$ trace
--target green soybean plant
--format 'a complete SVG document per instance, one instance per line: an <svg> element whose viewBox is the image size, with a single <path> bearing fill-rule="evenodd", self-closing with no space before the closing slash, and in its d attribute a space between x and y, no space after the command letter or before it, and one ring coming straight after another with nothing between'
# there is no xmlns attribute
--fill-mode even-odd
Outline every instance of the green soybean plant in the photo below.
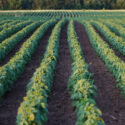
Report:
<svg viewBox="0 0 125 125"><path fill-rule="evenodd" d="M9 37L23 28L27 25L33 22L29 21L24 21L22 22L17 24L11 27L8 27L4 29L0 32L0 43L4 40Z"/></svg>
<svg viewBox="0 0 125 125"><path fill-rule="evenodd" d="M26 97L24 97L24 101L21 104L18 110L17 119L17 125L43 125L47 120L48 109L47 108L47 99L49 92L50 92L53 80L54 72L56 65L58 57L59 43L61 28L65 23L65 20L62 20L58 22L54 28L48 42L47 48L42 61L41 62L40 67L36 69L36 71L30 81L27 87L27 90Z"/></svg>
<svg viewBox="0 0 125 125"><path fill-rule="evenodd" d="M125 40L121 37L117 36L115 33L111 32L109 28L108 28L103 24L99 22L95 21L93 21L92 24L97 27L97 28L105 37L111 45L123 55L125 56Z"/></svg>
<svg viewBox="0 0 125 125"><path fill-rule="evenodd" d="M23 73L25 67L28 62L30 61L31 57L35 50L37 46L40 41L40 40L51 25L54 25L57 21L57 19L54 19L50 20L42 24L28 40L24 43L20 49L15 55L13 58L11 58L9 62L2 67L0 67L0 99L9 89L10 91L14 83L14 81L16 81L21 74L22 73Z"/></svg>
<svg viewBox="0 0 125 125"><path fill-rule="evenodd" d="M9 52L11 52L12 49L21 41L34 30L39 26L41 26L39 25L43 22L39 21L35 21L37 22L32 23L21 30L15 34L13 35L9 38L5 40L1 43L0 44L0 62L6 57Z"/></svg>
<svg viewBox="0 0 125 125"><path fill-rule="evenodd" d="M85 27L89 37L91 43L93 47L99 56L105 63L105 64L107 67L113 74L117 82L118 82L117 87L120 89L121 93L125 95L125 65L124 61L123 61L115 55L114 51L110 48L108 44L104 41L103 40L96 32L90 23L86 22L87 21L82 21L82 22Z"/></svg>
<svg viewBox="0 0 125 125"><path fill-rule="evenodd" d="M82 50L78 41L77 36L74 27L73 19L72 21L70 21L68 28L68 42L73 62L72 65L72 74L69 80L68 89L71 90L71 97L73 101L73 105L76 109L77 120L76 121L76 125L105 125L104 120L101 118L102 114L100 110L96 105L94 98L96 94L96 87L93 83L93 80L91 79L92 75L88 70L88 64L85 63L85 59L84 59Z"/></svg>

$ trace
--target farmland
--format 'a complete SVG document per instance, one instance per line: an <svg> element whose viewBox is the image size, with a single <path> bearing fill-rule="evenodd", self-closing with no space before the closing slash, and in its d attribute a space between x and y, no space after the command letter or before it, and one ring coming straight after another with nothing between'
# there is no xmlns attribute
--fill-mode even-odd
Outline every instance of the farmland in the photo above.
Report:
<svg viewBox="0 0 125 125"><path fill-rule="evenodd" d="M63 10L59 11L53 10L51 11L47 10L45 11L1 11L0 14L0 125L124 125L125 123L125 11L88 11L76 10L72 11L68 10Z"/></svg>

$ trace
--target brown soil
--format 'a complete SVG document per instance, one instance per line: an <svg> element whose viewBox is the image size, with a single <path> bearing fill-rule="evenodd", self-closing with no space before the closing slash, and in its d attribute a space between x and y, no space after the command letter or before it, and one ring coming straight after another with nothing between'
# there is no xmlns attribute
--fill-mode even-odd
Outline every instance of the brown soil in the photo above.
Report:
<svg viewBox="0 0 125 125"><path fill-rule="evenodd" d="M32 37L32 35L38 27L36 29L30 33L28 34L30 35L28 35L23 39L25 40L23 40L18 43L17 44L12 50L8 55L7 53L7 55L2 61L0 64L0 66L2 66L6 64L15 54L21 47L25 41L29 38L30 38L31 35Z"/></svg>
<svg viewBox="0 0 125 125"><path fill-rule="evenodd" d="M119 90L116 88L116 84L117 84L114 78L110 72L108 70L103 61L99 58L97 54L92 47L92 45L90 44L88 36L83 25L77 22L75 22L75 26L77 34L78 34L79 40L83 49L85 60L89 65L89 71L94 74L93 79L95 80L95 84L97 87L97 95L96 99L97 105L101 110L103 114L103 118L106 124L107 125L125 125L125 101L120 94Z"/></svg>
<svg viewBox="0 0 125 125"><path fill-rule="evenodd" d="M110 47L110 48L114 50L115 55L119 57L120 58L125 62L125 56L123 56L120 52L115 49L114 48L108 41L107 39L106 41L106 39L102 33L94 26L93 26L96 31L100 36Z"/></svg>
<svg viewBox="0 0 125 125"><path fill-rule="evenodd" d="M61 33L60 43L59 54L58 63L57 63L55 75L53 84L52 89L52 94L51 92L50 97L48 103L48 108L49 112L48 121L46 124L47 125L75 125L75 112L72 106L72 99L71 101L70 96L66 89L67 89L68 80L70 75L71 75L71 65L72 61L71 59L69 50L67 40L67 24L62 28Z"/></svg>
<svg viewBox="0 0 125 125"><path fill-rule="evenodd" d="M15 82L13 87L11 91L7 93L6 94L3 98L2 104L1 102L0 105L0 125L15 125L16 120L17 110L20 105L20 104L23 100L24 95L25 97L26 91L26 86L28 83L30 79L33 75L33 72L34 74L36 68L39 67L41 60L45 51L49 36L50 36L52 29L52 28L48 30L45 34L41 40L41 41L36 49L36 50L32 56L32 58L31 60L27 65L24 71L24 72L16 82Z"/></svg>

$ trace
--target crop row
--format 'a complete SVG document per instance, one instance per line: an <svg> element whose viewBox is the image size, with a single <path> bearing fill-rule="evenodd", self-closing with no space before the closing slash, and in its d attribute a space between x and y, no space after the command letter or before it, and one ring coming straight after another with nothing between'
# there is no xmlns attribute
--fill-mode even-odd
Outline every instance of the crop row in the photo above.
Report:
<svg viewBox="0 0 125 125"><path fill-rule="evenodd" d="M93 79L92 81L91 78L92 74L88 72L88 66L85 62L85 59L84 59L82 50L78 41L76 33L74 27L73 21L70 21L70 23L68 27L68 41L72 58L73 61L72 66L72 74L70 78L68 88L71 89L71 97L73 101L73 105L75 106L76 110L77 118L76 125L105 125L104 121L101 117L102 114L100 110L97 108L96 103L94 99L94 97L96 94L96 87L93 83Z"/></svg>
<svg viewBox="0 0 125 125"><path fill-rule="evenodd" d="M122 20L119 18L120 19L116 18L118 19L113 20L115 19L111 19L111 21L117 23L115 24L123 25L121 26L125 27L125 23L123 22L125 22L125 18L122 18Z"/></svg>
<svg viewBox="0 0 125 125"><path fill-rule="evenodd" d="M56 20L50 20L41 25L29 39L24 43L20 49L15 55L13 58L11 58L9 62L2 67L0 67L0 75L1 73L0 78L0 98L4 95L6 91L10 90L13 85L14 81L16 81L21 74L22 73L23 73L25 67L28 62L30 61L31 57L35 50L38 44L45 33L50 26L55 24L58 21Z"/></svg>
<svg viewBox="0 0 125 125"><path fill-rule="evenodd" d="M0 32L0 43L5 39L9 37L13 34L25 27L27 25L31 23L31 21L26 21L19 23L11 27L8 27L4 29Z"/></svg>
<svg viewBox="0 0 125 125"><path fill-rule="evenodd" d="M15 34L13 35L9 38L5 40L1 43L0 44L0 62L4 59L11 50L22 40L34 30L39 26L40 26L41 22L39 21L37 22L35 22L27 26Z"/></svg>
<svg viewBox="0 0 125 125"><path fill-rule="evenodd" d="M12 26L20 22L21 21L15 20L17 21L11 21L13 22L6 23L1 26L0 27L0 31L4 30L4 29Z"/></svg>
<svg viewBox="0 0 125 125"><path fill-rule="evenodd" d="M111 32L109 28L108 28L103 24L99 22L92 22L92 24L96 26L98 30L102 33L111 45L122 54L125 56L125 42L123 38L116 35L114 34L116 33Z"/></svg>
<svg viewBox="0 0 125 125"><path fill-rule="evenodd" d="M48 44L43 60L42 60L39 68L37 68L37 69L30 81L27 87L27 93L25 98L24 96L24 101L22 102L20 107L19 107L17 119L17 125L33 125L31 124L38 125L43 125L47 120L47 116L48 112L47 107L47 101L48 93L50 93L51 88L53 80L54 72L56 65L58 57L59 43L61 28L64 25L65 21L66 20L62 20L58 22L54 28L48 42Z"/></svg>
<svg viewBox="0 0 125 125"><path fill-rule="evenodd" d="M96 32L90 23L88 23L84 21L83 20L83 24L85 27L87 32L91 43L93 47L100 57L105 63L108 68L113 74L118 83L117 86L121 91L122 94L125 94L125 65L124 61L123 61L115 55L114 51L110 48L108 44L104 41L102 39Z"/></svg>
<svg viewBox="0 0 125 125"><path fill-rule="evenodd" d="M80 17L85 16L83 17L88 16L97 16L95 17L99 16L103 17L102 16L106 17L104 16L110 17L108 16L117 17L124 17L124 12L118 12L114 11L116 12L112 12L106 11L107 12L99 11L92 11L94 10L90 11L76 10L61 10L57 11L53 10L49 11L51 10L46 10L44 11L27 11L17 12L19 11L15 12L17 11L13 12L1 12L0 15L1 17L8 16L8 17L11 16L11 17L16 16L23 17L21 16L25 17L23 16L30 16L28 17L35 16L50 17L55 17L59 16L57 17L61 16L66 17L71 17L69 16L74 17Z"/></svg>
<svg viewBox="0 0 125 125"><path fill-rule="evenodd" d="M0 22L0 26L10 22L13 20L3 20L1 21Z"/></svg>
<svg viewBox="0 0 125 125"><path fill-rule="evenodd" d="M104 24L117 34L122 37L125 38L125 29L122 25L114 23L115 22L106 21L102 23L104 23Z"/></svg>

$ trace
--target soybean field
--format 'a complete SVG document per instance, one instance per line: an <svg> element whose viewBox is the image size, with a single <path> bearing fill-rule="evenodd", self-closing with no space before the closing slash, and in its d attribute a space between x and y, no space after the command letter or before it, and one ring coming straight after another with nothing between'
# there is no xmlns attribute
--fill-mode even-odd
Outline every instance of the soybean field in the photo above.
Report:
<svg viewBox="0 0 125 125"><path fill-rule="evenodd" d="M0 11L0 125L125 125L125 11L96 11L74 10L75 11L67 10L47 10L45 11Z"/></svg>

